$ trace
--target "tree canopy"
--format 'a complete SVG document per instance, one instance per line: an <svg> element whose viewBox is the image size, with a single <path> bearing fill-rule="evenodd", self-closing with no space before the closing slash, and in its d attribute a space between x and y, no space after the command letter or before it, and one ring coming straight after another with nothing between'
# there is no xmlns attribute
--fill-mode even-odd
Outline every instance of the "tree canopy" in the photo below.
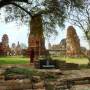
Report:
<svg viewBox="0 0 90 90"><path fill-rule="evenodd" d="M90 38L90 6L89 5L85 5L84 9L80 12L77 10L73 11L70 15L69 22L70 20L70 23L74 25L79 27L84 33L88 41Z"/></svg>
<svg viewBox="0 0 90 90"><path fill-rule="evenodd" d="M56 25L60 26L64 26L64 22L68 16L69 15L69 11L70 12L74 9L78 9L76 8L81 9L83 6L83 0L0 0L0 8L5 7L5 11L6 15L5 20L7 22L20 19L24 22L26 23L26 22L30 20L30 18L34 17L33 16L41 14L42 16L43 26L45 31L49 33L49 32L52 33L56 30L55 29Z"/></svg>

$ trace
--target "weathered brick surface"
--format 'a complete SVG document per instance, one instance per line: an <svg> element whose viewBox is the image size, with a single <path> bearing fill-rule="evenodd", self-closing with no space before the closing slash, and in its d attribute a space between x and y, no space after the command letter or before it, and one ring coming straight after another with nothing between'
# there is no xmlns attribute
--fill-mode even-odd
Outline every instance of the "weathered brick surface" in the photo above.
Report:
<svg viewBox="0 0 90 90"><path fill-rule="evenodd" d="M0 75L0 80L4 80L5 78L5 76L4 75Z"/></svg>
<svg viewBox="0 0 90 90"><path fill-rule="evenodd" d="M9 89L10 88L11 90L14 89L31 89L32 87L31 81L26 79L24 80L10 80L6 82L8 83L6 83Z"/></svg>
<svg viewBox="0 0 90 90"><path fill-rule="evenodd" d="M29 79L25 79L19 80L20 79L16 80L9 80L3 81L5 80L1 81L0 82L0 90L32 90L33 89L38 90L42 89L40 90L45 90L44 83L45 82L41 80L40 82L38 79L38 82L31 82L31 80ZM36 79L36 76L35 77Z"/></svg>
<svg viewBox="0 0 90 90"><path fill-rule="evenodd" d="M41 81L41 80L40 76L33 76L32 79L32 81L36 83Z"/></svg>
<svg viewBox="0 0 90 90"><path fill-rule="evenodd" d="M5 86L1 86L0 84L0 90L7 90L7 87Z"/></svg>
<svg viewBox="0 0 90 90"><path fill-rule="evenodd" d="M0 75L3 75L5 71L4 69L0 69Z"/></svg>
<svg viewBox="0 0 90 90"><path fill-rule="evenodd" d="M69 26L67 30L67 34L66 45L66 52L67 56L75 56L76 57L81 55L80 51L81 53L80 48L80 41L75 29L73 26Z"/></svg>
<svg viewBox="0 0 90 90"><path fill-rule="evenodd" d="M0 80L0 86L4 86L5 85L5 81L4 80Z"/></svg>
<svg viewBox="0 0 90 90"><path fill-rule="evenodd" d="M80 70L68 70L70 71L66 70L66 72L64 69L62 74L58 74L62 71L58 69L59 70L38 70L38 72L40 72L44 74L47 74L47 72L49 76L48 78L43 76L42 77L38 76L33 76L31 80L31 78L22 78L24 79L18 78L20 79L5 80L4 79L3 75L0 75L1 76L0 83L0 90L69 90L67 86L68 82L66 81L68 80L72 86L69 87L71 87L70 90L82 90L82 88L79 88L79 86L82 86L82 85L77 85L80 84L84 83L86 82L87 84L90 83L90 69ZM89 90L90 88L90 84L87 86L83 85L83 86L83 88L85 87ZM55 78L57 77L51 77L55 75L59 77ZM76 84L74 85L71 84ZM54 74L55 73L57 74ZM51 80L52 79L54 80Z"/></svg>
<svg viewBox="0 0 90 90"><path fill-rule="evenodd" d="M33 84L33 88L36 89L43 89L44 87L44 81L40 81L42 82L35 83Z"/></svg>

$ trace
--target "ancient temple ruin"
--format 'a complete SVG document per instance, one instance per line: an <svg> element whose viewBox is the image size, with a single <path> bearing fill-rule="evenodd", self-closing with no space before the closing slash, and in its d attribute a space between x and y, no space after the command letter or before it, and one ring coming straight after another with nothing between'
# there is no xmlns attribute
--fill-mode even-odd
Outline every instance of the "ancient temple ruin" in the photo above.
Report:
<svg viewBox="0 0 90 90"><path fill-rule="evenodd" d="M39 56L40 55L44 54L45 48L45 41L43 33L42 20L41 15L36 15L32 17L30 23L30 32L28 40L28 46L29 44L28 51L29 51L33 48L35 52L35 55Z"/></svg>
<svg viewBox="0 0 90 90"><path fill-rule="evenodd" d="M18 40L18 43L16 47L16 53L17 55L21 55L22 53L22 49L20 44Z"/></svg>
<svg viewBox="0 0 90 90"><path fill-rule="evenodd" d="M73 26L69 26L67 30L66 44L66 55L69 56L80 56L80 51L81 53L80 48L80 40L78 36L74 27Z"/></svg>
<svg viewBox="0 0 90 90"><path fill-rule="evenodd" d="M10 49L9 46L9 39L7 34L4 34L2 38L2 41L0 43L0 55L7 55Z"/></svg>
<svg viewBox="0 0 90 90"><path fill-rule="evenodd" d="M65 52L66 46L66 38L65 38L61 40L59 44L51 45L51 43L48 44L48 49L51 50L64 50Z"/></svg>
<svg viewBox="0 0 90 90"><path fill-rule="evenodd" d="M10 49L11 50L10 53L11 56L22 55L22 49L20 43L19 45L19 40L17 45L14 43L12 43L12 45Z"/></svg>
<svg viewBox="0 0 90 90"><path fill-rule="evenodd" d="M59 44L50 45L52 44L50 42L48 45L48 49L50 54L53 55L65 55L66 53L66 38L65 38L61 40Z"/></svg>
<svg viewBox="0 0 90 90"><path fill-rule="evenodd" d="M14 44L16 43L12 43L12 45L13 46L9 47L9 39L7 34L4 34L2 37L2 41L0 43L0 54L1 56L6 55L4 56L11 55L11 56L15 55L13 56L17 55L21 55L22 53L22 49L19 43L19 41L17 45Z"/></svg>

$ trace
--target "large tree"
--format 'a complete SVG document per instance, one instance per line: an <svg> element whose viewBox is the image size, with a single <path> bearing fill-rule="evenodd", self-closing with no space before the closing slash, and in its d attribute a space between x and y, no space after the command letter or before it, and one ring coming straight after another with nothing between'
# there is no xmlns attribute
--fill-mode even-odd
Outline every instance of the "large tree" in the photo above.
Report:
<svg viewBox="0 0 90 90"><path fill-rule="evenodd" d="M74 25L77 26L82 30L83 30L84 33L86 38L87 38L88 41L90 38L89 34L90 32L90 6L89 5L85 5L84 9L80 11L76 10L71 12L69 18L69 22Z"/></svg>
<svg viewBox="0 0 90 90"><path fill-rule="evenodd" d="M30 18L35 15L41 14L43 18L43 24L44 30L48 32L49 35L49 32L52 33L56 30L55 29L56 24L60 26L64 26L64 22L68 15L68 11L69 13L72 9L73 11L73 8L78 8L80 9L83 5L83 0L0 0L0 8L5 6L6 7L6 11L4 12L7 12L6 17L6 19L4 20L9 21L16 20L21 18L21 20L28 21L28 18Z"/></svg>

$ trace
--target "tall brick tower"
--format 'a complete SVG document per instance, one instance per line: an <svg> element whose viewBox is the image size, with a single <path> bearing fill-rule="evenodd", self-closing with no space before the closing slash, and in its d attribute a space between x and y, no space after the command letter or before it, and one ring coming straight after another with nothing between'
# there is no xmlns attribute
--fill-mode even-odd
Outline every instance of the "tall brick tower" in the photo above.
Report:
<svg viewBox="0 0 90 90"><path fill-rule="evenodd" d="M7 55L7 53L9 50L9 39L7 34L4 34L2 38L2 47L4 55Z"/></svg>
<svg viewBox="0 0 90 90"><path fill-rule="evenodd" d="M67 30L67 34L66 43L66 54L69 56L79 56L81 54L80 51L81 53L80 48L80 40L78 36L74 27L73 26L69 26Z"/></svg>
<svg viewBox="0 0 90 90"><path fill-rule="evenodd" d="M31 48L32 49L33 48L35 52L35 55L38 56L44 54L45 50L45 41L43 33L42 20L41 15L35 15L31 18L30 25L30 32L28 40L28 46L29 44L28 48L29 52Z"/></svg>

